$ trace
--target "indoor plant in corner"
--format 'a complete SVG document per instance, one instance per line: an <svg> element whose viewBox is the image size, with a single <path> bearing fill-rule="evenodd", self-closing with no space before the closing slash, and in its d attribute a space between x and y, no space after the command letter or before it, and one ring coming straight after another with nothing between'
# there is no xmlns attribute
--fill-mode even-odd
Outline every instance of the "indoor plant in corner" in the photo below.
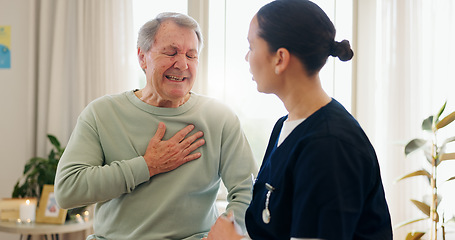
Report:
<svg viewBox="0 0 455 240"><path fill-rule="evenodd" d="M48 134L47 136L53 147L50 152L47 158L38 157L34 157L29 160L26 164L24 168L23 176L18 180L14 188L12 195L13 198L33 197L40 198L41 192L44 184L49 184L53 185L54 183L56 173L57 165L64 150L64 147L61 147L60 143L56 137L52 135Z"/></svg>
<svg viewBox="0 0 455 240"><path fill-rule="evenodd" d="M455 142L455 137L451 137L439 142L438 131L447 126L455 120L455 111L440 120L440 118L446 107L446 102L435 116L433 115L425 119L422 124L422 130L430 133L429 139L416 138L407 143L405 147L405 156L422 149L428 163L428 167L408 174L398 179L397 181L417 176L423 176L427 178L430 185L431 192L428 194L431 196L429 203L411 199L412 203L427 216L414 220L408 221L397 226L398 227L421 221L430 220L429 237L430 240L437 240L438 236L438 230L442 231L440 235L445 239L445 227L447 223L455 220L454 216L447 218L444 214L443 210L438 209L438 203L442 200L442 196L438 194L438 186L448 181L455 180L455 176L444 180L438 178L438 169L442 169L445 161L455 159L455 153L446 153L446 145L451 142ZM420 239L428 232L412 232L408 233L406 240L415 240Z"/></svg>
<svg viewBox="0 0 455 240"><path fill-rule="evenodd" d="M13 198L35 198L39 200L40 198L43 187L46 184L54 185L55 177L58 163L66 147L62 147L59 141L55 136L48 134L47 137L52 145L52 148L49 153L47 158L35 157L31 158L26 164L24 168L23 175L17 182L14 188L12 195ZM83 212L87 208L84 206L82 207L76 208L68 210L67 219Z"/></svg>

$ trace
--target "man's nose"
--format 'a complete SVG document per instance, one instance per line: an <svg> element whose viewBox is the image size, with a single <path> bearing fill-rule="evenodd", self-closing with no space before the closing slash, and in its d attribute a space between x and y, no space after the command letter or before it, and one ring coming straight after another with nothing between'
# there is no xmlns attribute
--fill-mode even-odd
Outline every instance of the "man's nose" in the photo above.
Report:
<svg viewBox="0 0 455 240"><path fill-rule="evenodd" d="M188 60L186 56L187 55L182 54L178 54L175 56L175 60L174 67L181 70L185 70L188 69Z"/></svg>

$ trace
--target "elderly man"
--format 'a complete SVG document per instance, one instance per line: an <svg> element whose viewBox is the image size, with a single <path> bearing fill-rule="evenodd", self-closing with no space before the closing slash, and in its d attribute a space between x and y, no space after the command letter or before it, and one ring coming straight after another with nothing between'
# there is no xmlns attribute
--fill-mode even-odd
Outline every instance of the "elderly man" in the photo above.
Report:
<svg viewBox="0 0 455 240"><path fill-rule="evenodd" d="M257 167L236 115L220 102L191 92L196 76L199 52L202 45L202 37L197 22L185 15L174 13L162 13L141 28L138 39L138 58L147 80L146 86L142 89L99 98L88 105L81 114L65 151L58 166L55 184L55 194L58 204L64 208L72 208L95 203L94 234L87 239L199 239L207 233L219 214L214 204L221 179L228 190L228 211L234 212L237 221L243 227L245 211L251 199L252 183L251 176L256 174Z"/></svg>

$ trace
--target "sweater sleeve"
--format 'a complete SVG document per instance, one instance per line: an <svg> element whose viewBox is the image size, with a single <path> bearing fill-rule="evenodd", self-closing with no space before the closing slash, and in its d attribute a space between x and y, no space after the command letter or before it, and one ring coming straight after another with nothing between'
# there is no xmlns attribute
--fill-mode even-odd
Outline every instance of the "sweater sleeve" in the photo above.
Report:
<svg viewBox="0 0 455 240"><path fill-rule="evenodd" d="M94 119L95 118L87 108L80 116L63 155L58 164L55 182L55 197L60 207L65 208L72 208L109 200L134 190L136 186L149 180L149 174L145 161L141 155L130 159L111 162L109 165L105 164L103 149Z"/></svg>
<svg viewBox="0 0 455 240"><path fill-rule="evenodd" d="M221 153L220 173L223 181L228 191L227 199L228 203L226 211L233 211L235 219L242 229L244 233L246 233L245 222L245 212L251 201L252 197L253 178L257 175L258 168L246 137L241 128L239 120L236 116L232 116L226 123L223 130Z"/></svg>

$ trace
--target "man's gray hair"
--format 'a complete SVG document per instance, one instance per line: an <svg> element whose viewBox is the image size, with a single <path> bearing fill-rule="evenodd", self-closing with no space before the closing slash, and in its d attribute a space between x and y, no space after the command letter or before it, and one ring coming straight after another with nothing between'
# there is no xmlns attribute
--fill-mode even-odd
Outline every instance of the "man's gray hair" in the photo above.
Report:
<svg viewBox="0 0 455 240"><path fill-rule="evenodd" d="M155 36L162 23L165 21L170 20L178 25L195 31L198 39L198 51L199 53L203 46L203 37L198 23L191 17L187 15L179 13L169 12L165 12L159 14L153 19L147 22L143 25L139 31L138 36L137 47L141 49L143 52L147 52L150 50L155 39Z"/></svg>

